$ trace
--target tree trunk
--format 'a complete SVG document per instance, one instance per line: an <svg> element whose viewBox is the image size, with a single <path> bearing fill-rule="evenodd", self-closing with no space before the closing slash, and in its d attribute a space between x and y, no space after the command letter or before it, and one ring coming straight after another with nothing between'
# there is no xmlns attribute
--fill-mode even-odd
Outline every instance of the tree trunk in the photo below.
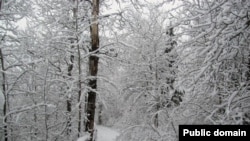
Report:
<svg viewBox="0 0 250 141"><path fill-rule="evenodd" d="M71 118L72 104L71 105L72 100L70 95L71 95L70 93L67 97L66 103L67 105L67 128L66 132L67 136L70 136L71 130ZM73 64L74 60L74 56L72 53L70 56L70 62L68 66L68 76L70 77L72 76ZM66 89L70 89L69 87ZM72 40L71 43L73 42ZM71 48L73 48L72 46Z"/></svg>
<svg viewBox="0 0 250 141"><path fill-rule="evenodd" d="M7 113L7 107L8 97L6 93L6 78L5 74L4 59L2 51L2 49L0 49L0 57L2 73L2 90L4 97L3 113L4 118L5 116L4 121L4 141L8 141L8 127L6 123L7 123L7 117L5 117ZM0 9L1 11L1 6Z"/></svg>
<svg viewBox="0 0 250 141"><path fill-rule="evenodd" d="M81 54L79 45L77 45L78 53L78 76L79 74L78 79L78 89L79 87L78 94L78 101L79 105L78 109L79 107L78 120L79 120L78 123L78 137L80 137L81 129L81 120L82 122L81 117L82 113L81 100L82 91L81 80L82 71L81 66ZM78 38L77 41L78 43Z"/></svg>
<svg viewBox="0 0 250 141"><path fill-rule="evenodd" d="M67 128L66 133L69 138L70 138L72 128L71 130L71 128L72 124L71 121L72 105L72 97L71 95L73 94L68 94L66 104L67 102ZM73 26L75 27L74 31L77 32L78 28L77 23L77 14L78 8L77 10L78 4L78 0L72 0L72 3L77 5L72 9L73 15ZM70 79L72 77L72 73L74 66L74 59L75 57L73 53L71 53L68 67L68 75ZM75 40L77 40L77 36L76 39L71 39L70 40L70 41L72 45L71 44L71 49L73 49L76 47L73 45L75 42ZM69 86L68 89L70 89Z"/></svg>
<svg viewBox="0 0 250 141"><path fill-rule="evenodd" d="M49 128L48 121L48 115L49 117L48 112L48 108L46 104L47 104L47 88L48 88L47 84L48 68L48 60L46 60L47 65L45 74L44 78L43 91L43 101L45 105L44 106L44 111L45 117L44 117L45 133L45 141L48 141L49 137L49 131L47 130L49 130L48 126Z"/></svg>
<svg viewBox="0 0 250 141"><path fill-rule="evenodd" d="M103 110L103 106L101 102L98 107L99 107L98 116L98 124L101 125L103 124L102 116Z"/></svg>
<svg viewBox="0 0 250 141"><path fill-rule="evenodd" d="M159 126L159 116L158 112L160 108L160 103L161 97L160 95L156 95L156 109L156 113L154 117L154 124L155 128L158 128ZM155 79L154 77L155 81L154 92L156 94L158 85L159 85L158 69L158 66L156 62L155 65L155 77L154 75ZM157 49L155 45L154 48L154 56L155 58L159 57L157 55ZM151 65L153 64L149 65L151 66L151 70L152 70L152 66Z"/></svg>
<svg viewBox="0 0 250 141"><path fill-rule="evenodd" d="M90 76L94 77L90 79L88 83L88 86L92 89L88 91L87 108L87 112L86 110L87 119L86 123L85 130L86 131L90 133L90 137L89 141L93 141L94 129L94 123L95 111L96 105L95 107L96 102L96 98L97 82L96 75L97 77L98 67L98 62L99 58L97 56L93 55L92 54L89 58L89 70ZM93 7L92 12L92 23L90 28L91 36L91 43L92 45L91 52L95 52L99 47L99 40L98 23L99 5L99 0L93 0L92 3Z"/></svg>
<svg viewBox="0 0 250 141"><path fill-rule="evenodd" d="M7 112L7 97L6 92L5 81L6 77L5 79L4 65L4 61L2 51L2 49L0 49L0 58L1 56L0 60L1 58L0 62L1 60L2 77L2 89L4 97L3 113L4 118L5 116L4 121L5 124L6 124L7 121L7 117L5 117ZM4 125L4 141L8 141L8 131L7 127L8 128L7 126L8 125ZM0 0L0 12L2 8L2 0Z"/></svg>

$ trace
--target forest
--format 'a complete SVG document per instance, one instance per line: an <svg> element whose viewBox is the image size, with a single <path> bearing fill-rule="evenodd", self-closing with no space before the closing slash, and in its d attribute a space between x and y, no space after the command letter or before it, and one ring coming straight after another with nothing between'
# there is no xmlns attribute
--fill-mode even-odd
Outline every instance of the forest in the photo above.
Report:
<svg viewBox="0 0 250 141"><path fill-rule="evenodd" d="M183 124L198 125L250 125L250 0L103 0L0 0L0 141L76 141L85 136L87 141L106 141L97 134L103 130L108 137L110 130L117 132L116 138L108 141L178 141L178 126Z"/></svg>

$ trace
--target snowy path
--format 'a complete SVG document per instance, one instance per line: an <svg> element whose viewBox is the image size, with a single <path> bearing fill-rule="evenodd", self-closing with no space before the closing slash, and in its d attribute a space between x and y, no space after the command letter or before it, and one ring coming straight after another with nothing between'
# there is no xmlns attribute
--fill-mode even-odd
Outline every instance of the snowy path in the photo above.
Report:
<svg viewBox="0 0 250 141"><path fill-rule="evenodd" d="M116 131L107 127L101 126L97 126L97 141L115 141L117 136L119 136L119 133ZM85 141L85 137L82 137L77 140L78 141Z"/></svg>

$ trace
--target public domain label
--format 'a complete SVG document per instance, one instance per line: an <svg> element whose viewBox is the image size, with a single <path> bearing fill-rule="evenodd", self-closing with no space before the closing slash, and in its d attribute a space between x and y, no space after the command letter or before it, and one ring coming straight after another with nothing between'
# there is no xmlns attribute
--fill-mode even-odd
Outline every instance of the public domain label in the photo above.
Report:
<svg viewBox="0 0 250 141"><path fill-rule="evenodd" d="M190 139L190 140L194 141L207 138L212 139L213 139L213 141L219 140L232 138L232 137L235 139L240 139L240 141L248 141L250 136L250 126L248 125L180 125L179 128L179 141L185 141Z"/></svg>

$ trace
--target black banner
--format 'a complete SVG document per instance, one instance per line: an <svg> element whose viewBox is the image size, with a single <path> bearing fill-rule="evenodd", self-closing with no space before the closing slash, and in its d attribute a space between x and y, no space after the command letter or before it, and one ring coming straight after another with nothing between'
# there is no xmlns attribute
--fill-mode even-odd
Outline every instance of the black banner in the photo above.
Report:
<svg viewBox="0 0 250 141"><path fill-rule="evenodd" d="M196 141L203 141L200 139L212 139L212 141L221 141L225 139L236 139L240 141L249 141L250 139L250 126L248 125L179 125L179 141L185 141L189 140Z"/></svg>

